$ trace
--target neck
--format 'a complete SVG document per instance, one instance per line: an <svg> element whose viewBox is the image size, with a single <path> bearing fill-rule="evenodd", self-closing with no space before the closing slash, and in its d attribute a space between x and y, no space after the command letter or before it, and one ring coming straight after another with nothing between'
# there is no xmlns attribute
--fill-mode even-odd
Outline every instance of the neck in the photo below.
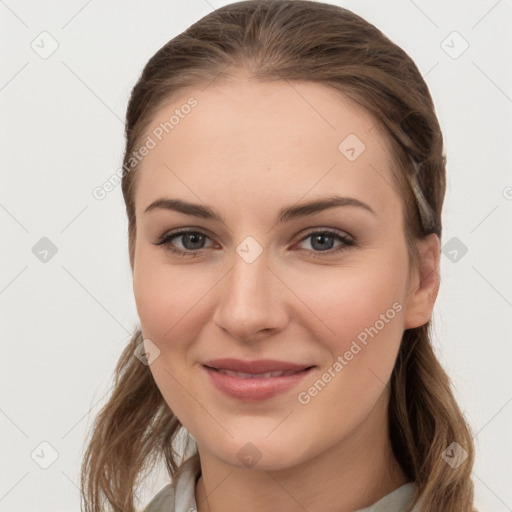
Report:
<svg viewBox="0 0 512 512"><path fill-rule="evenodd" d="M373 410L361 424L337 444L299 465L280 470L243 470L224 463L198 446L201 462L201 474L196 487L197 512L233 512L241 510L252 512L264 510L279 510L283 512L295 512L302 509L311 512L349 512L369 506L408 481L392 453L387 426L387 397L385 392Z"/></svg>

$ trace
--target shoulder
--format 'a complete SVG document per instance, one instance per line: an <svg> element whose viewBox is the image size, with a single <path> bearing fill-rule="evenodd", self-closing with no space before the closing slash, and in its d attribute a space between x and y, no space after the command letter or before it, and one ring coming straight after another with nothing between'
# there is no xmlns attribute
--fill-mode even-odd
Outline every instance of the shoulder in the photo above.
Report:
<svg viewBox="0 0 512 512"><path fill-rule="evenodd" d="M417 487L414 482L407 482L379 500L371 506L357 511L358 512L400 512L408 510L408 506L411 502L415 494ZM410 512L415 512L419 511L419 507L417 504Z"/></svg>
<svg viewBox="0 0 512 512"><path fill-rule="evenodd" d="M196 509L195 492L195 485L200 473L200 466L198 456L196 455L184 461L173 476L171 482L167 484L155 495L144 509L143 512L189 512Z"/></svg>
<svg viewBox="0 0 512 512"><path fill-rule="evenodd" d="M151 500L147 506L143 510L143 512L174 512L175 494L175 490L172 482L163 487Z"/></svg>

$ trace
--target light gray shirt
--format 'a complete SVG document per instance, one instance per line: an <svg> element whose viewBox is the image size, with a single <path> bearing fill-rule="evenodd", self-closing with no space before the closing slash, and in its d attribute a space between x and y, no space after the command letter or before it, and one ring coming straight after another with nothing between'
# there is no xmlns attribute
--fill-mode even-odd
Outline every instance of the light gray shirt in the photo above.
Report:
<svg viewBox="0 0 512 512"><path fill-rule="evenodd" d="M142 512L197 512L197 504L195 498L195 491L197 475L195 471L195 464L192 457L185 462L173 481L161 489L153 498ZM370 506L354 512L405 512L407 506L412 499L415 491L415 485L412 481L399 487ZM416 505L412 512L418 512L419 509Z"/></svg>

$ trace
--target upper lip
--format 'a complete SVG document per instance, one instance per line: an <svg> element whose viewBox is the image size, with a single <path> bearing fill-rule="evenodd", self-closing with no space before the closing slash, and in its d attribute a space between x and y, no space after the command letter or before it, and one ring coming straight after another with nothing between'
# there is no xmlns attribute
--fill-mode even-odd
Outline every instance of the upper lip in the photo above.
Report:
<svg viewBox="0 0 512 512"><path fill-rule="evenodd" d="M222 358L206 361L202 363L205 366L217 369L226 369L240 372L257 374L275 371L301 371L314 365L300 364L276 360L266 359L247 361L231 358Z"/></svg>

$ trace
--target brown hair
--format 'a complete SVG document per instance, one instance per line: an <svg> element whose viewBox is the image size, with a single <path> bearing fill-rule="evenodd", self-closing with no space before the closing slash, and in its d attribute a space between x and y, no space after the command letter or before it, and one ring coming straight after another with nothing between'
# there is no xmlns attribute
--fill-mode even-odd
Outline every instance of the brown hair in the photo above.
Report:
<svg viewBox="0 0 512 512"><path fill-rule="evenodd" d="M445 161L442 135L428 88L412 59L370 23L346 9L328 4L303 0L251 0L227 5L207 15L163 46L148 62L132 91L126 115L126 142L122 187L129 223L129 258L133 271L136 230L134 195L138 167L131 158L159 108L187 88L237 76L242 71L255 80L311 81L327 85L347 96L370 112L387 140L394 171L394 185L401 192L410 262L418 262L415 241L435 232L441 238L441 213L445 190ZM405 331L390 382L389 432L393 453L407 477L418 486L411 508L420 500L421 512L466 512L473 508L473 483L471 479L474 451L470 429L454 397L449 378L438 361L431 345L431 322ZM135 489L141 475L150 471L161 456L170 476L179 471L178 454L172 445L183 426L164 401L147 365L142 364L133 352L143 339L141 330L137 328L116 365L113 393L96 418L90 440L84 455L81 477L81 495L86 512L101 512L106 504L118 512L134 512ZM441 455L453 441L467 450L467 459L454 470Z"/></svg>

